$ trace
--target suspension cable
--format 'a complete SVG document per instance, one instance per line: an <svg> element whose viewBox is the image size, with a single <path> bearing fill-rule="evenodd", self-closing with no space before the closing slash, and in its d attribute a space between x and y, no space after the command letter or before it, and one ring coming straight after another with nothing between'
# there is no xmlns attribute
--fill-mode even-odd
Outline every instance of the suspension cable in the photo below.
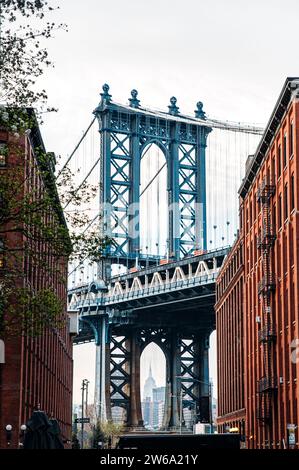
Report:
<svg viewBox="0 0 299 470"><path fill-rule="evenodd" d="M67 166L70 161L78 149L84 139L89 131L93 124L96 119L96 117L94 117L89 125L87 129L83 134L78 143L71 154L70 155L65 163L58 173L56 177L56 181Z"/></svg>
<svg viewBox="0 0 299 470"><path fill-rule="evenodd" d="M91 174L100 160L101 159L101 155L96 161L93 166L82 181L72 194L72 195L63 208L64 211L66 208L72 200L82 186L86 181L87 179Z"/></svg>
<svg viewBox="0 0 299 470"><path fill-rule="evenodd" d="M149 182L146 186L142 191L139 196L140 198L149 187L160 173L166 165L167 163L166 161L154 176Z"/></svg>
<svg viewBox="0 0 299 470"><path fill-rule="evenodd" d="M85 228L82 233L82 235L87 231L100 215L99 212L89 223ZM68 277L85 261L88 257L89 256L86 256L68 275Z"/></svg>

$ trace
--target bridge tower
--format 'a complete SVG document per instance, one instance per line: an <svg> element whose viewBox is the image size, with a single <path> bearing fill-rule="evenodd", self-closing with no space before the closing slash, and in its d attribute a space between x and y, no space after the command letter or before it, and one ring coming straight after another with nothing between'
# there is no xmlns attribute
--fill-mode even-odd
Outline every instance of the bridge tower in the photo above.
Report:
<svg viewBox="0 0 299 470"><path fill-rule="evenodd" d="M215 273L220 265L213 256L203 262L197 257L206 250L206 205L205 154L208 133L213 129L207 124L202 102L198 102L194 117L183 115L179 111L176 98L171 97L168 112L154 111L141 107L137 91L132 90L128 105L121 105L112 101L109 86L104 84L100 102L94 113L98 121L101 138L100 179L100 193L101 215L100 228L102 236L108 236L112 241L98 266L98 281L80 289L81 300L79 306L81 331L78 340L92 337L96 343L96 381L95 400L98 414L102 420L111 419L113 406L124 410L127 427L134 430L143 426L140 393L140 357L143 350L152 341L160 346L166 357L166 402L163 428L168 429L179 429L181 408L194 407L195 413L203 423L209 421L209 377L208 362L209 336L215 327L214 310L214 293ZM141 160L144 151L150 144L156 144L162 151L166 159L167 177L169 262L164 269L156 256L140 252L140 216L139 212ZM123 264L130 268L134 266L138 252L139 272L111 278L111 265ZM206 284L198 281L201 276L206 276ZM180 286L189 288L180 294ZM153 291L156 295L147 297Z"/></svg>
<svg viewBox="0 0 299 470"><path fill-rule="evenodd" d="M205 172L205 153L207 136L211 129L205 122L205 115L202 102L198 102L194 118L181 115L175 97L170 98L169 113L150 111L140 106L137 90L132 90L128 106L113 103L108 84L104 84L101 96L101 100L94 113L98 120L101 137L101 190L100 201L103 213L101 224L102 235L110 237L113 241L106 251L102 262L99 267L99 277L108 280L110 276L110 263L125 264L129 267L133 266L137 254L141 261L147 259L147 263L156 263L156 257L140 251L140 216L139 212L141 160L144 152L150 144L156 144L163 152L167 165L168 225L168 248L172 258L178 260L198 249L206 249L206 195Z"/></svg>

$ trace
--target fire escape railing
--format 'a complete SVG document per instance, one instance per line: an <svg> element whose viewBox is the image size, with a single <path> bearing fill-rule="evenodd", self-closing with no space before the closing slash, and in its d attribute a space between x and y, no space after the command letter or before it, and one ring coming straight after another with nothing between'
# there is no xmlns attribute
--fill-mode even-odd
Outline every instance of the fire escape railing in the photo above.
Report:
<svg viewBox="0 0 299 470"><path fill-rule="evenodd" d="M268 425L271 421L273 404L276 397L277 383L277 378L275 374L275 368L273 354L273 350L276 336L273 322L272 297L276 287L275 274L273 271L272 252L276 237L275 232L275 228L272 224L271 207L271 201L275 193L275 187L265 178L258 189L257 194L257 200L261 207L262 215L262 225L261 232L257 240L257 248L261 250L262 258L262 278L258 285L258 293L260 297L262 305L262 310L261 327L258 333L258 338L262 348L262 375L257 384L257 392L259 397L259 401L257 409L257 416L260 422Z"/></svg>

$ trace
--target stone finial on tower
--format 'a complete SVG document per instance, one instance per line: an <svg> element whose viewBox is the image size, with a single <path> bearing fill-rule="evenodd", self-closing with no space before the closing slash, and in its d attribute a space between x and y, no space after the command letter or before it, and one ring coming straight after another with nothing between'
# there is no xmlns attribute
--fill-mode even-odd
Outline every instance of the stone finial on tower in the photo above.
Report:
<svg viewBox="0 0 299 470"><path fill-rule="evenodd" d="M106 82L102 87L103 92L101 93L100 93L102 100L102 102L109 103L111 101L112 95L108 93L110 88L109 86Z"/></svg>
<svg viewBox="0 0 299 470"><path fill-rule="evenodd" d="M198 118L202 119L206 119L206 114L203 110L203 103L200 101L196 104L197 108L195 111L195 117Z"/></svg>
<svg viewBox="0 0 299 470"><path fill-rule="evenodd" d="M169 114L176 115L180 114L179 113L179 107L176 106L177 100L174 96L170 98L170 103L172 103L168 106L169 110Z"/></svg>
<svg viewBox="0 0 299 470"><path fill-rule="evenodd" d="M137 99L138 93L139 92L135 89L134 88L131 92L131 98L129 98L129 102L131 107L136 108L138 108L141 100Z"/></svg>

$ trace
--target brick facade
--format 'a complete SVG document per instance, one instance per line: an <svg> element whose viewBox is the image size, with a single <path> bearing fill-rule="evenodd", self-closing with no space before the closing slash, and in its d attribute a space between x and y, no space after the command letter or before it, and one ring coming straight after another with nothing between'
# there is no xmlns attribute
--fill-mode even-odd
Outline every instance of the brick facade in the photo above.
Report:
<svg viewBox="0 0 299 470"><path fill-rule="evenodd" d="M65 439L71 439L72 373L72 341L69 331L67 314L65 311L65 321L63 326L57 328L45 327L38 336L10 335L4 337L6 363L0 365L0 448L6 447L5 426L10 423L13 427L13 434L12 447L18 447L20 426L28 420L37 405L49 415L53 415L58 421ZM32 240L32 250L37 253L47 253L47 265L42 269L26 254L19 255L20 271L20 278L15 281L19 287L30 286L36 292L46 288L51 289L62 301L66 302L67 257L58 257L53 255L46 242ZM37 200L44 192L50 190L38 170L38 162L36 157L35 146L43 147L38 127L31 135L24 135L19 138L18 143L23 164L23 171L19 175L24 181L24 198L35 187L34 194ZM5 275L5 249L23 245L24 240L20 233L9 232L3 232L1 238L4 243L3 265L0 269L0 278ZM15 165L20 164L20 155L9 152L5 164L0 165L0 171L4 172ZM62 218L57 216L54 210L44 215L48 224L54 226L63 222ZM0 143L10 146L13 136L7 132L0 130ZM56 274L51 274L51 268L55 267Z"/></svg>
<svg viewBox="0 0 299 470"><path fill-rule="evenodd" d="M244 353L244 379L243 383L244 405L246 412L246 442L248 448L299 448L298 438L299 411L298 407L299 391L298 381L299 373L298 348L299 330L299 277L299 108L298 79L287 79L256 152L250 159L240 191L240 237L238 243L243 243L244 247L243 273L244 278L243 297L243 315L244 335L242 346ZM223 276L227 268L228 260L218 280L217 318L221 319L221 304L231 301L231 315L236 316L239 308L232 294L234 279L230 280L227 290L230 301L223 290ZM220 328L218 332L218 342L220 346L218 353L219 366L228 383L234 379L234 369L225 369L225 360L220 356L223 345L231 340L229 328ZM218 393L220 402L224 401L226 392L224 381L220 380ZM290 425L295 425L295 434L290 434Z"/></svg>
<svg viewBox="0 0 299 470"><path fill-rule="evenodd" d="M218 390L222 392L218 394L218 415L217 422L218 432L224 433L233 428L238 428L241 435L245 435L245 423L244 380L244 363L243 344L244 340L243 327L243 286L244 282L243 247L243 238L240 236L232 248L225 261L217 280L216 290L217 302L215 307L216 313L217 349Z"/></svg>

